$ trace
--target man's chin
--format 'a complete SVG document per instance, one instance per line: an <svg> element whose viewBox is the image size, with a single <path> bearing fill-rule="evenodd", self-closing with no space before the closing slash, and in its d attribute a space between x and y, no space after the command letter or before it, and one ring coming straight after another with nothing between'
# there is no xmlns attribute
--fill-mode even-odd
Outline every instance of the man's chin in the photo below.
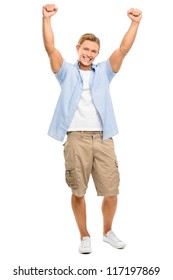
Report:
<svg viewBox="0 0 173 280"><path fill-rule="evenodd" d="M92 63L92 62L87 63L85 62L81 62L82 65L86 67L90 67Z"/></svg>
<svg viewBox="0 0 173 280"><path fill-rule="evenodd" d="M81 62L80 60L80 64L81 68L83 68L88 69L86 68L90 69L90 68L92 64L93 63L89 63Z"/></svg>

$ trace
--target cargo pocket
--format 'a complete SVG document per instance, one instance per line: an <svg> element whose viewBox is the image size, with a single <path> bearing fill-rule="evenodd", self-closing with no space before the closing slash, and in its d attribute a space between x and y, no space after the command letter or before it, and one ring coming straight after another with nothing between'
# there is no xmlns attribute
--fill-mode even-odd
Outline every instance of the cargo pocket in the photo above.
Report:
<svg viewBox="0 0 173 280"><path fill-rule="evenodd" d="M67 185L71 188L73 189L77 189L77 184L76 175L75 166L74 168L73 164L71 164L67 163L66 166L65 176Z"/></svg>

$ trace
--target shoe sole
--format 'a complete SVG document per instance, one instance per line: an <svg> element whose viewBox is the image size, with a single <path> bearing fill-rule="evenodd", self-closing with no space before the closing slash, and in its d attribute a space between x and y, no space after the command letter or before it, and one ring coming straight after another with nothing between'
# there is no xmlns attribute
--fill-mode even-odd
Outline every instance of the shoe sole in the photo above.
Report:
<svg viewBox="0 0 173 280"><path fill-rule="evenodd" d="M78 251L82 254L88 254L92 253L92 251L88 251L84 252L86 251L80 251L80 250Z"/></svg>

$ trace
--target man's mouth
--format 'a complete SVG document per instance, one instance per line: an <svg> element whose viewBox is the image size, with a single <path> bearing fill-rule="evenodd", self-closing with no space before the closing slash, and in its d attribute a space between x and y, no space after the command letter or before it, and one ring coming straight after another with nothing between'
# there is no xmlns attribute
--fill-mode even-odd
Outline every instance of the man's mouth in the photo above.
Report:
<svg viewBox="0 0 173 280"><path fill-rule="evenodd" d="M89 62L93 60L87 56L83 56L83 59L87 62Z"/></svg>

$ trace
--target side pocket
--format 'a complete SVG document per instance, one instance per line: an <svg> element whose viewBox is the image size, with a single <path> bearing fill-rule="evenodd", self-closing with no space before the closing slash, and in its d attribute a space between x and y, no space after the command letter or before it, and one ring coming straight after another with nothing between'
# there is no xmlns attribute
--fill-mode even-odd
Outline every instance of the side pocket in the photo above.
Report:
<svg viewBox="0 0 173 280"><path fill-rule="evenodd" d="M115 160L115 164L116 172L116 176L117 186L119 186L120 182L120 178L119 167L118 162L116 157Z"/></svg>
<svg viewBox="0 0 173 280"><path fill-rule="evenodd" d="M66 182L69 187L73 189L77 189L77 183L76 176L76 172L74 167L73 164L67 163L66 162L66 167L65 176Z"/></svg>
<svg viewBox="0 0 173 280"><path fill-rule="evenodd" d="M118 169L119 166L118 161L116 157L115 159L115 164Z"/></svg>

